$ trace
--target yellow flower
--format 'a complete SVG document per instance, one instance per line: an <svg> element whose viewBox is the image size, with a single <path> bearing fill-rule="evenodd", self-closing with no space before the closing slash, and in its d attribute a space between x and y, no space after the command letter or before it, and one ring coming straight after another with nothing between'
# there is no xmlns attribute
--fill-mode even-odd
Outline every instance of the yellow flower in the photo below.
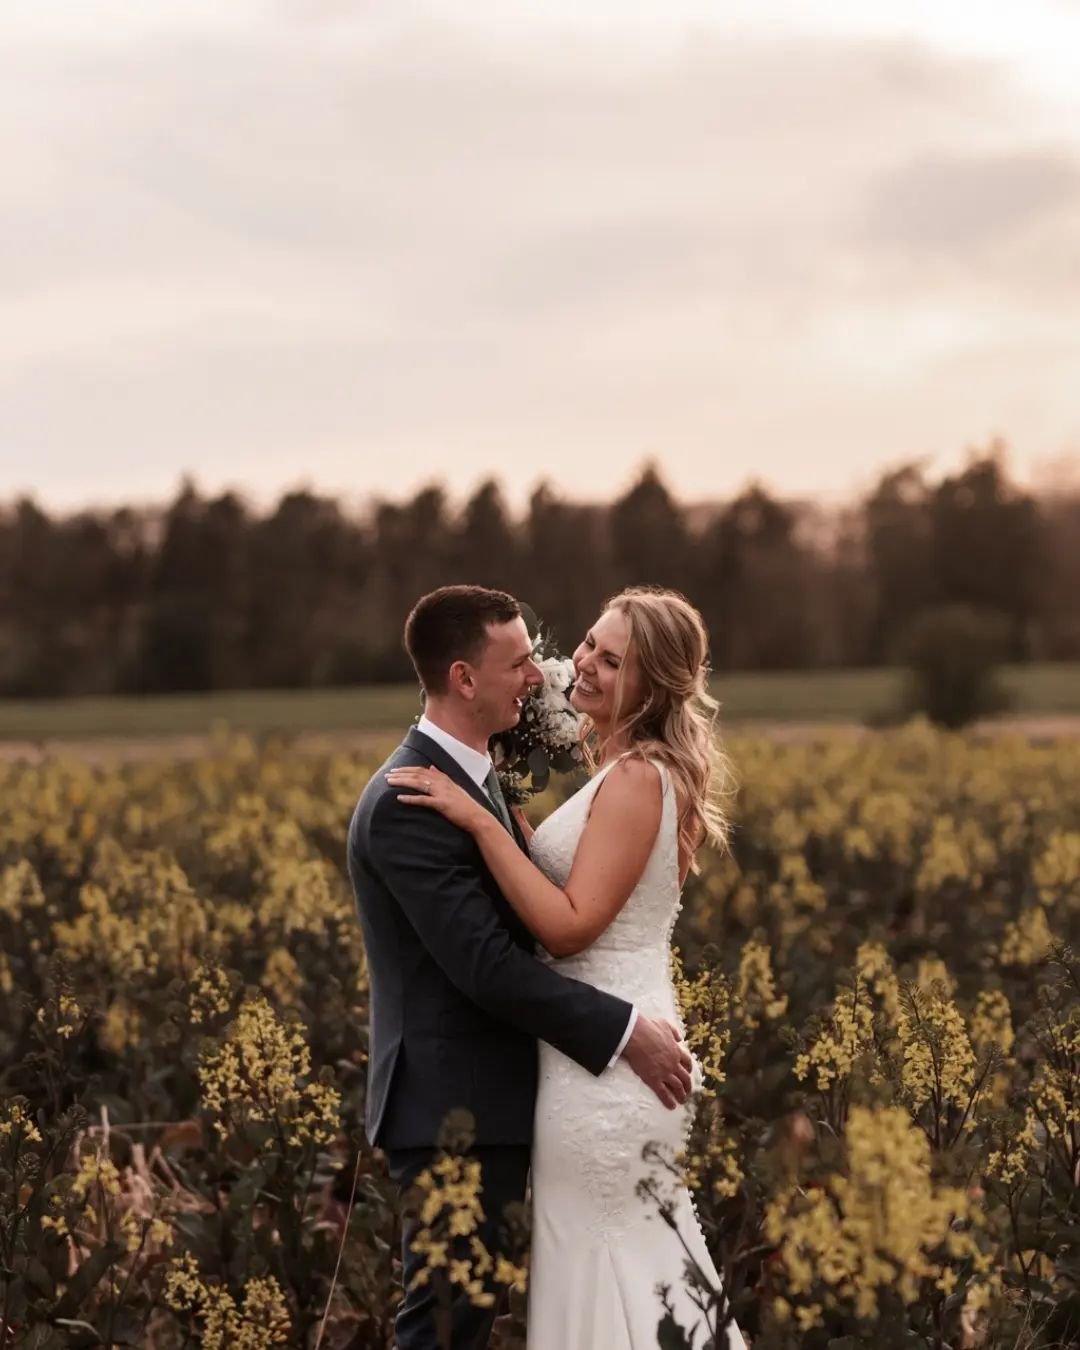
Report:
<svg viewBox="0 0 1080 1350"><path fill-rule="evenodd" d="M99 1186L104 1194L115 1197L120 1194L120 1177L117 1167L103 1151L87 1154L82 1159L71 1186L71 1198L77 1201L85 1200L94 1186Z"/></svg>
<svg viewBox="0 0 1080 1350"><path fill-rule="evenodd" d="M891 958L880 943L864 942L859 947L856 954L855 969L857 979L871 991L880 1001L883 1012L891 1023L895 1023L900 1008L900 987Z"/></svg>
<svg viewBox="0 0 1080 1350"><path fill-rule="evenodd" d="M343 887L340 875L324 860L309 860L293 855L294 846L299 847L290 835L283 852L276 846L263 893L258 903L256 913L259 923L266 929L280 932L284 938L295 932L333 936L349 946L359 948L352 901Z"/></svg>
<svg viewBox="0 0 1080 1350"><path fill-rule="evenodd" d="M771 885L769 891L770 899L778 909L789 907L810 912L821 912L826 908L827 898L824 888L813 879L804 854L800 851L782 853L779 859L778 880Z"/></svg>
<svg viewBox="0 0 1080 1350"><path fill-rule="evenodd" d="M761 942L751 941L745 944L741 953L737 984L737 995L742 1021L750 1028L758 1026L762 1018L775 1020L783 1015L787 1008L788 1001L786 996L779 996L776 991L769 948Z"/></svg>
<svg viewBox="0 0 1080 1350"><path fill-rule="evenodd" d="M1067 1157L1076 1158L1076 1140L1080 1126L1080 1005L1073 1001L1065 1010L1048 1010L1035 1021L1035 1033L1041 1054L1030 1089L1031 1105L1051 1141L1066 1140L1070 1146Z"/></svg>
<svg viewBox="0 0 1080 1350"><path fill-rule="evenodd" d="M195 1258L188 1252L172 1260L165 1278L165 1301L175 1312L192 1314L202 1325L201 1345L212 1350L267 1350L271 1347L290 1343L291 1321L284 1296L275 1279L269 1276L250 1280L245 1284L239 1305L227 1289L203 1282Z"/></svg>
<svg viewBox="0 0 1080 1350"><path fill-rule="evenodd" d="M849 1077L858 1057L873 1049L873 1012L865 985L858 981L853 989L840 992L835 999L831 1016L822 1021L806 1049L796 1057L794 1072L799 1079L805 1079L813 1073L816 1089L825 1092L839 1079Z"/></svg>
<svg viewBox="0 0 1080 1350"><path fill-rule="evenodd" d="M26 1142L41 1144L43 1140L39 1130L27 1113L23 1099L12 1098L0 1102L0 1142L16 1136Z"/></svg>
<svg viewBox="0 0 1080 1350"><path fill-rule="evenodd" d="M993 842L975 820L958 821L948 813L935 817L915 878L916 890L923 895L933 895L949 883L965 883L976 889L981 886L985 872L994 866L998 853Z"/></svg>
<svg viewBox="0 0 1080 1350"><path fill-rule="evenodd" d="M261 994L246 998L222 1045L207 1047L200 1053L199 1074L204 1108L216 1117L215 1128L223 1135L248 1123L272 1122L282 1129L289 1146L327 1145L336 1138L340 1128L340 1095L336 1089L320 1082L303 1084L310 1071L310 1053L301 1029L281 1021ZM272 1148L275 1140L269 1136L265 1147Z"/></svg>
<svg viewBox="0 0 1080 1350"><path fill-rule="evenodd" d="M941 985L949 996L956 992L956 983L942 959L932 954L920 956L917 964L914 982L921 990L930 991L936 985Z"/></svg>
<svg viewBox="0 0 1080 1350"><path fill-rule="evenodd" d="M294 956L286 948L280 947L273 950L267 959L261 980L262 985L273 995L279 1005L288 1008L295 1008L299 1002L299 995L304 983L304 975Z"/></svg>
<svg viewBox="0 0 1080 1350"><path fill-rule="evenodd" d="M474 1306L489 1307L494 1301L494 1293L485 1280L489 1277L497 1283L525 1290L526 1272L503 1255L494 1258L476 1232L485 1215L480 1200L482 1181L481 1165L478 1160L447 1152L439 1157L417 1177L416 1186L424 1197L419 1216L422 1225L412 1244L412 1251L426 1259L413 1278L416 1286L429 1284L433 1271L446 1269L449 1282L461 1286Z"/></svg>
<svg viewBox="0 0 1080 1350"><path fill-rule="evenodd" d="M936 1287L942 1292L947 1295L951 1294L957 1285L958 1277L954 1269L947 1267L942 1270L941 1274L936 1282Z"/></svg>
<svg viewBox="0 0 1080 1350"><path fill-rule="evenodd" d="M878 1316L880 1297L888 1291L909 1305L921 1300L923 1280L945 1278L937 1253L948 1243L951 1256L960 1260L972 1247L971 1239L956 1225L968 1217L969 1203L964 1191L932 1183L928 1141L901 1107L852 1107L845 1133L846 1169L830 1177L824 1189L785 1188L768 1204L764 1222L765 1237L777 1247L788 1299L803 1330L818 1325L823 1309L844 1307L865 1320Z"/></svg>
<svg viewBox="0 0 1080 1350"><path fill-rule="evenodd" d="M80 1028L83 1018L83 1012L76 998L67 992L60 992L52 1004L38 1009L36 1019L39 1024L47 1027L51 1021L56 1035L63 1039L70 1039Z"/></svg>
<svg viewBox="0 0 1080 1350"><path fill-rule="evenodd" d="M494 1278L498 1283L522 1293L526 1292L527 1282L527 1270L523 1267L517 1265L504 1256L499 1256L496 1261L495 1274Z"/></svg>
<svg viewBox="0 0 1080 1350"><path fill-rule="evenodd" d="M978 994L975 1007L970 1020L971 1040L975 1050L982 1052L995 1047L1007 1056L1012 1049L1015 1037L1012 1025L1011 1010L1007 997L999 990L984 990Z"/></svg>
<svg viewBox="0 0 1080 1350"><path fill-rule="evenodd" d="M34 869L29 862L24 859L0 871L0 915L16 921L22 920L27 911L45 907L45 898L40 882Z"/></svg>
<svg viewBox="0 0 1080 1350"><path fill-rule="evenodd" d="M143 1035L143 1019L137 1008L133 1007L125 998L121 997L113 1001L106 1010L99 1035L102 1046L114 1055L120 1056L128 1049L138 1045Z"/></svg>
<svg viewBox="0 0 1080 1350"><path fill-rule="evenodd" d="M965 1106L975 1081L976 1058L962 1017L949 996L945 985L936 982L928 991L915 986L910 986L902 1000L897 1022L897 1031L902 1047L902 1085L907 1099L916 1111L933 1098L939 1110L946 1104Z"/></svg>
<svg viewBox="0 0 1080 1350"><path fill-rule="evenodd" d="M730 983L723 973L713 968L706 968L691 980L684 975L679 948L673 948L671 957L674 983L680 1015L685 1025L685 1039L687 1047L701 1064L707 1091L713 1091L726 1080L725 1064L732 1037L731 1020L736 1006Z"/></svg>
<svg viewBox="0 0 1080 1350"><path fill-rule="evenodd" d="M228 1012L232 1002L232 993L230 980L226 971L218 965L200 963L195 969L190 980L189 1001L189 1015L192 1023L198 1025Z"/></svg>
<svg viewBox="0 0 1080 1350"><path fill-rule="evenodd" d="M1034 1113L1029 1107L1024 1114L1023 1125L1003 1139L1001 1147L990 1152L986 1166L986 1174L999 1180L1007 1187L1013 1186L1017 1181L1024 1180L1028 1175L1032 1157L1038 1145L1038 1124Z"/></svg>
<svg viewBox="0 0 1080 1350"><path fill-rule="evenodd" d="M1053 945L1053 937L1048 924L1045 911L1041 906L1035 905L1023 911L1018 920L1007 924L999 955L1002 964L1008 966L1031 966L1044 959Z"/></svg>
<svg viewBox="0 0 1080 1350"><path fill-rule="evenodd" d="M163 850L129 853L114 842L100 845L90 880L79 890L80 913L69 921L57 921L51 928L56 947L72 964L102 969L117 981L128 982L134 974L164 972L184 975L194 962L194 949L206 939L209 930L208 909L195 895L189 881L176 859Z"/></svg>
<svg viewBox="0 0 1080 1350"><path fill-rule="evenodd" d="M1032 876L1043 904L1051 905L1064 898L1080 899L1080 831L1055 830L1050 836L1043 852L1033 865Z"/></svg>

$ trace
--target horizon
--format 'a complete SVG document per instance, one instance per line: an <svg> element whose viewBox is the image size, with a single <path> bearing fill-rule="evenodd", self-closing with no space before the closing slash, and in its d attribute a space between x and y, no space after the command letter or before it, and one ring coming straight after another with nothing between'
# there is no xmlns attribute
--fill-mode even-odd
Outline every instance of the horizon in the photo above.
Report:
<svg viewBox="0 0 1080 1350"><path fill-rule="evenodd" d="M289 494L307 494L337 503L347 518L358 518L385 504L403 506L429 489L443 493L449 514L460 513L487 484L493 482L511 521L527 516L531 496L542 487L548 487L556 499L568 505L609 507L649 474L654 472L676 506L689 516L722 509L745 493L757 489L778 502L801 511L818 512L825 518L861 508L876 485L888 474L906 467L919 469L931 490L945 479L963 472L970 465L992 459L1000 464L1007 483L1039 501L1080 499L1080 456L1061 463L1032 483L1016 475L1007 447L999 444L970 452L962 462L951 466L935 466L929 459L904 461L882 466L876 477L857 491L833 494L789 493L759 478L750 477L729 494L685 495L675 489L662 464L654 460L642 460L603 496L567 491L549 479L538 479L515 498L496 474L485 474L459 490L432 476L399 493L334 492L308 480L287 484L271 494L253 492L242 484L226 482L211 488L189 473L183 473L168 490L155 497L83 503L67 507L55 505L32 492L0 497L0 513L26 500L52 519L67 519L81 514L103 516L125 509L150 515L168 510L187 488L202 502L232 495L254 516L268 516Z"/></svg>
<svg viewBox="0 0 1080 1350"><path fill-rule="evenodd" d="M436 478L459 500L492 476L516 510L543 478L572 501L615 496L652 459L679 501L728 500L755 479L783 499L857 501L887 468L916 460L949 473L1000 438L1009 446L1009 474L1024 485L1080 481L1080 95L1069 54L1080 48L1080 8L1066 0L1009 0L971 22L967 5L893 0L871 7L817 0L734 0L718 15L706 0L642 0L630 13L612 0L468 0L378 6L370 0L156 0L11 0L0 18L0 114L19 131L0 192L7 320L0 346L0 501L26 494L56 510L166 500L186 473L211 495L230 486L264 504L301 485L330 497L403 499Z"/></svg>

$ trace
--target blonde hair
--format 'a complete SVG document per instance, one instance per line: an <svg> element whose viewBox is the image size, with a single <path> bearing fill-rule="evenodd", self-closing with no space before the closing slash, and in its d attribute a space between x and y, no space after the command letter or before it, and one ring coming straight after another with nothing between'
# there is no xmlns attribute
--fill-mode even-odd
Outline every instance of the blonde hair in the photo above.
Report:
<svg viewBox="0 0 1080 1350"><path fill-rule="evenodd" d="M679 847L692 861L697 848L707 840L720 848L727 844L731 827L723 805L733 792L733 774L715 727L719 706L709 693L708 637L700 612L678 591L635 585L607 599L603 611L618 610L626 617L631 632L627 652L636 658L644 692L643 702L623 712L626 660L621 664L616 684L613 735L629 742L633 753L662 762L671 773L683 804L679 816ZM590 719L584 719L583 742L587 763L596 768L594 729Z"/></svg>

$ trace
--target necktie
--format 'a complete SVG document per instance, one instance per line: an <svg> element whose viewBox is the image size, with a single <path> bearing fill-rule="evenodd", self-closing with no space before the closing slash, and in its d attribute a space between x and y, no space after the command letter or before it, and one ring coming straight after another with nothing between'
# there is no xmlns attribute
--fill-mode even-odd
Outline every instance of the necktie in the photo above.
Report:
<svg viewBox="0 0 1080 1350"><path fill-rule="evenodd" d="M494 766L492 766L484 779L484 786L500 819L508 831L513 834L511 819Z"/></svg>

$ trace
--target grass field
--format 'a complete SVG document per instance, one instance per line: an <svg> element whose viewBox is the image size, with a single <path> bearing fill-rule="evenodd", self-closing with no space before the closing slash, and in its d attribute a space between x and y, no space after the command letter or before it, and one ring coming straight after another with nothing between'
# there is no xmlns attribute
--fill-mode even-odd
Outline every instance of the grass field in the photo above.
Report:
<svg viewBox="0 0 1080 1350"><path fill-rule="evenodd" d="M371 686L345 689L286 691L245 691L199 695L86 698L63 700L0 700L0 741L74 740L203 735L219 726L253 734L350 731L394 732L410 723L421 705L412 686ZM899 706L904 676L898 669L731 674L714 680L714 693L721 702L723 722L863 722L880 720ZM1004 676L1014 699L1013 713L1024 716L1080 715L1080 664L1013 667Z"/></svg>

